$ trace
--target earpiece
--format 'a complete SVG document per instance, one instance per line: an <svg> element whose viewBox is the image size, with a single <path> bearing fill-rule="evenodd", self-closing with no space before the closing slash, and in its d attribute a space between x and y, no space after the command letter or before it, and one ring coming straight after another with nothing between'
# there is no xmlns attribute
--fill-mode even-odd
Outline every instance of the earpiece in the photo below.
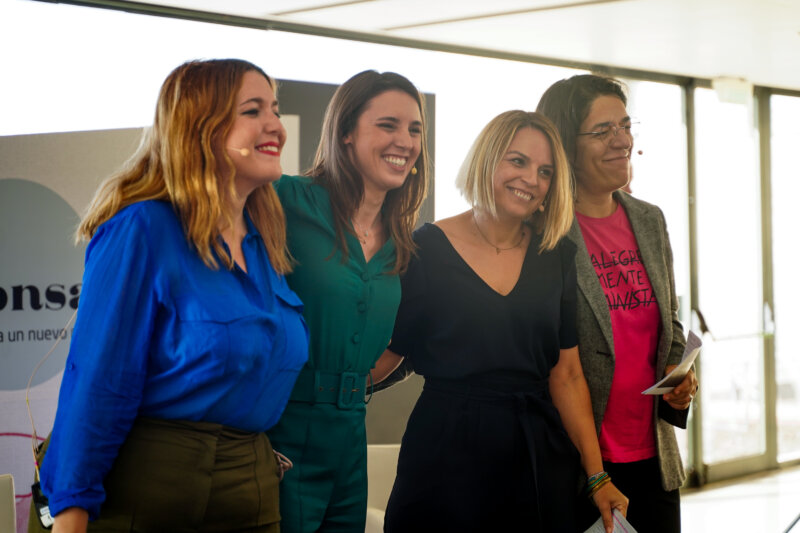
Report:
<svg viewBox="0 0 800 533"><path fill-rule="evenodd" d="M246 148L241 148L227 147L228 150L235 151L239 153L242 157L246 157L250 155L250 150Z"/></svg>

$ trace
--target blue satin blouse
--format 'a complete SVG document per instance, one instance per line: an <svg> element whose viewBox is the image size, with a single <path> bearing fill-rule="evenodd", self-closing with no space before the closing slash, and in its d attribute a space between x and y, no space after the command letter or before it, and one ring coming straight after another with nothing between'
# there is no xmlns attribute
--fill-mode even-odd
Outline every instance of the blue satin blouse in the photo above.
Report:
<svg viewBox="0 0 800 533"><path fill-rule="evenodd" d="M248 233L241 243L248 271L208 268L192 248L170 203L161 201L144 201L126 207L100 227L88 245L78 316L63 377L52 438L41 471L42 488L49 500L52 515L72 506L84 508L95 519L104 499L103 481L136 417L213 422L252 432L266 431L278 421L308 353L308 332L302 316L302 302L271 265L263 241L247 215Z"/></svg>

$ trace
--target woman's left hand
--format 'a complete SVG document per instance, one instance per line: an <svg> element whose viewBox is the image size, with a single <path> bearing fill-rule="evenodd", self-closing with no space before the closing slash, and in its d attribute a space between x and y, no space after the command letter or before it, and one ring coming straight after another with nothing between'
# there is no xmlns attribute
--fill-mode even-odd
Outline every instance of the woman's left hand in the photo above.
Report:
<svg viewBox="0 0 800 533"><path fill-rule="evenodd" d="M688 408L697 391L698 385L698 381L693 371L690 370L682 382L670 392L663 395L664 400L673 408L679 410L684 410ZM668 365L665 370L665 374L669 374L677 365Z"/></svg>
<svg viewBox="0 0 800 533"><path fill-rule="evenodd" d="M623 516L627 516L627 510L629 502L628 498L617 489L612 482L608 482L595 493L592 497L594 503L600 511L606 532L612 533L614 529L613 514L614 509L619 510Z"/></svg>

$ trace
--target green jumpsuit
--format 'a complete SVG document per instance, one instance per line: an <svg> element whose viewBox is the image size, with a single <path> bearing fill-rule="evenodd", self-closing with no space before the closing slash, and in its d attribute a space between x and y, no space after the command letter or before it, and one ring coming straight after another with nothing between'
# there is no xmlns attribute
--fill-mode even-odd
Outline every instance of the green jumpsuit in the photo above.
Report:
<svg viewBox="0 0 800 533"><path fill-rule="evenodd" d="M324 187L305 177L283 176L275 186L286 214L288 243L291 254L297 262L286 281L305 303L304 316L310 331L309 360L301 372L289 402L278 424L268 432L273 448L293 460L294 468L286 473L280 488L282 531L288 533L320 531L364 532L367 494L365 412L364 391L368 373L389 343L400 298L399 276L387 273L394 269L395 247L390 239L367 264L357 237L347 232L348 255L345 261L337 242L328 193Z"/></svg>

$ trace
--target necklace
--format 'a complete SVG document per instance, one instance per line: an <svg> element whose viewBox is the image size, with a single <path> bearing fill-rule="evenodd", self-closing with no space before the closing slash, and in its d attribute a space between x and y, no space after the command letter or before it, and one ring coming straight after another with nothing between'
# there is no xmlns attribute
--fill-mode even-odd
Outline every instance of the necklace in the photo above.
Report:
<svg viewBox="0 0 800 533"><path fill-rule="evenodd" d="M490 241L482 231L475 217L475 213L473 209L472 214L472 218L478 232L485 241L497 251L495 252L499 255L502 251L506 251L514 249L520 246L525 236L525 228L522 229L520 237L516 243L512 246L502 248L496 245Z"/></svg>
<svg viewBox="0 0 800 533"><path fill-rule="evenodd" d="M357 230L356 234L358 239L362 244L366 244L367 239L374 227L380 217L376 216L369 228L365 231L358 222L354 218L350 219Z"/></svg>

